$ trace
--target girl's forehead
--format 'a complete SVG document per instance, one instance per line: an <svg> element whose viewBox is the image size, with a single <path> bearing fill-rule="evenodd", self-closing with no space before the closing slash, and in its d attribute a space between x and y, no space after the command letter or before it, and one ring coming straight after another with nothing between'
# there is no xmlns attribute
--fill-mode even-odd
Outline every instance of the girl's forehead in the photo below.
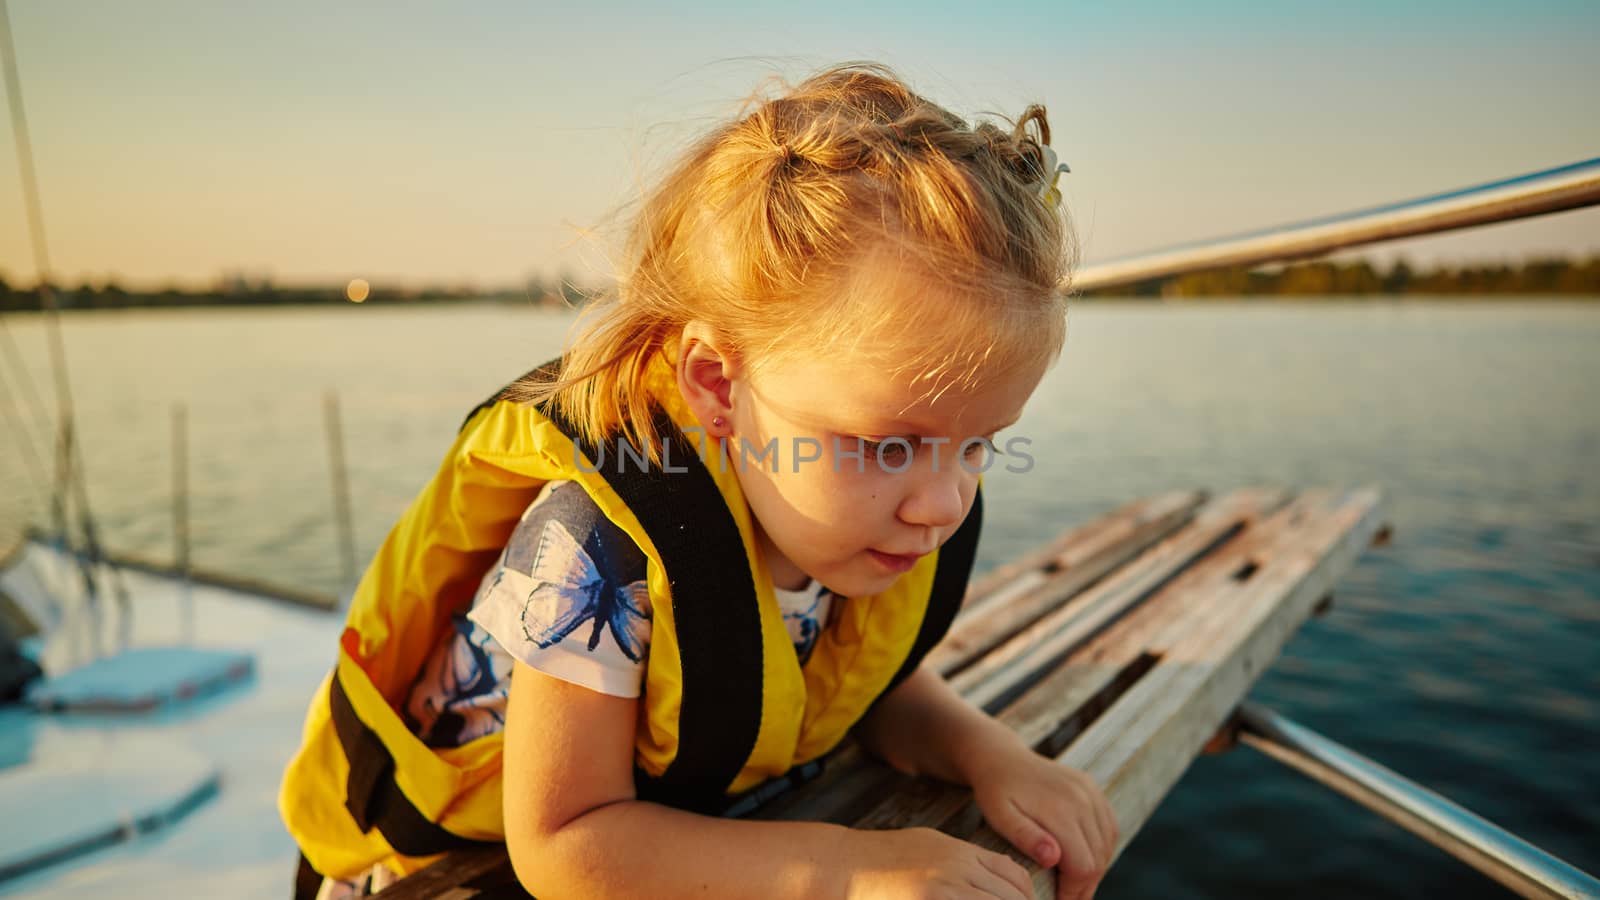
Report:
<svg viewBox="0 0 1600 900"><path fill-rule="evenodd" d="M782 339L760 345L748 380L770 409L795 424L824 429L884 434L983 435L1015 420L1059 348L1064 316L1050 295L1038 296L987 283L977 287L947 270L943 279L918 261L880 245L863 254L840 281L824 280L803 305L812 318L787 330Z"/></svg>
<svg viewBox="0 0 1600 900"><path fill-rule="evenodd" d="M960 434L964 437L986 434L1015 422L1042 375L1042 371L1001 372L955 384L896 370L872 359L814 355L772 361L751 378L751 389L764 405L795 424L830 430L871 431L886 434Z"/></svg>

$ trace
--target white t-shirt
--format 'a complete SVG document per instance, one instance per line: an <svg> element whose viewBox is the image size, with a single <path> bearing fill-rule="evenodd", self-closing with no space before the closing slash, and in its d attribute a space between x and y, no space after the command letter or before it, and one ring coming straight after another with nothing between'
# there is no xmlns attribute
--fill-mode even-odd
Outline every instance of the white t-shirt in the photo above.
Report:
<svg viewBox="0 0 1600 900"><path fill-rule="evenodd" d="M646 581L646 558L626 533L609 521L577 483L559 481L548 483L521 518L497 564L485 574L469 613L453 617L454 630L434 651L412 689L405 712L413 731L431 746L457 746L502 728L513 659L554 677L617 697L640 696L649 647L651 610ZM805 664L832 610L834 595L814 581L799 590L774 590L801 665Z"/></svg>

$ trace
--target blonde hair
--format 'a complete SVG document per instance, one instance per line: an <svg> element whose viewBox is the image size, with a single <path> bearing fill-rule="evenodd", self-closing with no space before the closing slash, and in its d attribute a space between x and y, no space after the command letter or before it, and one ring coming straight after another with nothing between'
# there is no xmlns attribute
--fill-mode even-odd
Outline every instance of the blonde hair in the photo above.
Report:
<svg viewBox="0 0 1600 900"><path fill-rule="evenodd" d="M1050 131L1043 106L1030 105L1008 131L985 121L974 126L919 96L882 65L852 64L826 69L775 97L753 99L747 112L698 141L647 197L630 232L626 266L617 288L586 311L584 327L566 349L558 379L521 381L511 395L528 402L550 404L598 446L617 433L656 459L659 439L644 384L653 357L674 350L685 323L703 319L753 366L787 353L829 350L870 353L933 390L1019 366L1051 364L1065 342L1065 281L1076 251L1064 215L1042 199ZM859 288L860 266L895 267L934 286L920 315ZM892 341L886 332L913 331L910 341Z"/></svg>

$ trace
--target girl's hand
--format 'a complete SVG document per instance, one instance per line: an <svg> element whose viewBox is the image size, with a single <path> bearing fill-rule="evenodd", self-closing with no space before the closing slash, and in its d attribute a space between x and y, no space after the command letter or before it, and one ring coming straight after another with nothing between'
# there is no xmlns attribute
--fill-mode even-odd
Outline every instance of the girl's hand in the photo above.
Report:
<svg viewBox="0 0 1600 900"><path fill-rule="evenodd" d="M1092 898L1117 848L1119 831L1114 814L1102 790L1088 775L1039 755L1019 743L1003 750L996 749L995 758L975 767L971 783L978 806L993 829L1043 867L1059 866L1057 900Z"/></svg>
<svg viewBox="0 0 1600 900"><path fill-rule="evenodd" d="M882 831L849 831L846 838L845 867L848 879L844 896L850 900L977 900L997 897L1006 900L1031 900L1032 890L1027 871L1009 857L983 849L927 827Z"/></svg>

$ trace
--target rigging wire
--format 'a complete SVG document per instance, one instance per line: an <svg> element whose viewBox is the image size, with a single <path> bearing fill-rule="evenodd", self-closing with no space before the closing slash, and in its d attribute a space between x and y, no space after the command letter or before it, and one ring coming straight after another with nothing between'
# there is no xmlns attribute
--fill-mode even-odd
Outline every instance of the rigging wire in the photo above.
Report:
<svg viewBox="0 0 1600 900"><path fill-rule="evenodd" d="M26 426L4 371L0 369L0 400L4 401L2 406L8 431L12 433L19 449L19 455L28 469L31 477L31 483L42 488L48 479L41 456L38 451L36 437Z"/></svg>
<svg viewBox="0 0 1600 900"><path fill-rule="evenodd" d="M21 500L19 493L6 492L17 499L21 510L19 518L25 521L32 516L34 508L32 503L42 500L48 503L48 497L44 495L47 478L42 460L35 446L36 442L25 427L4 370L0 370L0 404L7 430L11 432L19 451L18 456L22 459L27 470L27 481L35 490L28 500ZM7 546L13 536L10 532L11 517L10 502L0 503L0 516L5 516L0 525L0 547Z"/></svg>
<svg viewBox="0 0 1600 900"><path fill-rule="evenodd" d="M106 563L89 503L81 446L76 438L74 406L58 306L50 276L51 270L42 207L23 100L7 0L0 0L0 59L3 66L40 297L46 328L57 401L57 435L56 482L51 503L57 539L64 545L69 543L70 504L76 500L83 543L82 551L73 554L77 559L93 621L99 593L96 569ZM117 567L112 566L114 593L125 626L129 619L130 605L126 586Z"/></svg>
<svg viewBox="0 0 1600 900"><path fill-rule="evenodd" d="M12 124L24 197L24 204L30 234L41 304L45 312L59 412L64 427L69 427L73 403L57 304L50 278L51 269L36 170L27 123L7 2L0 0L0 42Z"/></svg>
<svg viewBox="0 0 1600 900"><path fill-rule="evenodd" d="M5 345L5 356L14 371L14 376L20 387L19 392L24 399L32 420L32 426L36 434L48 434L50 430L48 411L23 360L21 352L12 333L6 316L0 315L0 339Z"/></svg>

